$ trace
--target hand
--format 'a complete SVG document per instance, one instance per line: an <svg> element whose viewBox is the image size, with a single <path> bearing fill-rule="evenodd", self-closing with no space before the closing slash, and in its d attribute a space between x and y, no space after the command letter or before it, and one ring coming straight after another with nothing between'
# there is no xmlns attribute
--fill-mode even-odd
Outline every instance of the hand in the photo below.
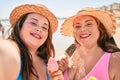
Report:
<svg viewBox="0 0 120 80"><path fill-rule="evenodd" d="M53 78L52 76L50 80L64 80L64 78L63 74L61 70L59 70L55 72Z"/></svg>
<svg viewBox="0 0 120 80"><path fill-rule="evenodd" d="M58 61L59 69L63 72L68 68L69 64L68 58L66 57L67 58L63 58Z"/></svg>

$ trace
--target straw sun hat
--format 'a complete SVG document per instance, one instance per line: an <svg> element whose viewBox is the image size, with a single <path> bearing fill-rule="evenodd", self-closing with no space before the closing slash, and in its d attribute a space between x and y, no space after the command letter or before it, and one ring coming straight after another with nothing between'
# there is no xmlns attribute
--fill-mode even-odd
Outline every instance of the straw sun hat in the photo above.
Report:
<svg viewBox="0 0 120 80"><path fill-rule="evenodd" d="M70 17L64 21L60 29L61 34L65 36L73 36L73 22L75 18L83 15L89 15L94 17L100 21L104 26L107 31L108 35L109 33L109 37L110 37L114 36L112 35L115 34L116 26L116 22L115 18L113 14L107 11L98 9L94 9L89 7L87 8L85 8L80 11L75 15L71 17Z"/></svg>
<svg viewBox="0 0 120 80"><path fill-rule="evenodd" d="M50 11L49 12L48 8L43 5L39 4L23 4L25 5L21 5L17 7L11 12L10 17L10 21L11 25L14 25L20 18L21 17L25 14L30 13L37 13L45 17L49 20L52 32L53 34L57 29L58 25L58 21L54 14Z"/></svg>

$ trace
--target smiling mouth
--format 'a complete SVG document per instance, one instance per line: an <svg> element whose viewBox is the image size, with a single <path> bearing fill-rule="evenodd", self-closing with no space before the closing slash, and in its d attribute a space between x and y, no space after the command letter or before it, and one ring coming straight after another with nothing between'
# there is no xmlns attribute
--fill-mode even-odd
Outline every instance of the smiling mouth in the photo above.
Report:
<svg viewBox="0 0 120 80"><path fill-rule="evenodd" d="M89 34L87 35L80 35L80 38L84 39L89 37L91 35Z"/></svg>
<svg viewBox="0 0 120 80"><path fill-rule="evenodd" d="M38 39L41 39L42 38L39 34L35 33L31 33L32 36Z"/></svg>

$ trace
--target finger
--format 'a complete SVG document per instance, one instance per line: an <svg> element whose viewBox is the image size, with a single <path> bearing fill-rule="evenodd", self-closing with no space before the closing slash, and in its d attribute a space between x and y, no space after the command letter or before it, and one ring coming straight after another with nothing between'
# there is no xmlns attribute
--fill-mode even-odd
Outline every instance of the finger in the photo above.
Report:
<svg viewBox="0 0 120 80"><path fill-rule="evenodd" d="M62 71L61 70L57 70L59 71L54 72L54 77L57 76L58 76L62 75Z"/></svg>
<svg viewBox="0 0 120 80"><path fill-rule="evenodd" d="M60 65L64 65L66 63L64 59L62 58L59 62Z"/></svg>
<svg viewBox="0 0 120 80"><path fill-rule="evenodd" d="M57 70L59 71L55 72L55 74L53 78L55 79L53 80L64 80L64 78L61 70Z"/></svg>
<svg viewBox="0 0 120 80"><path fill-rule="evenodd" d="M60 66L63 66L68 67L69 63L67 59L62 59L60 63Z"/></svg>

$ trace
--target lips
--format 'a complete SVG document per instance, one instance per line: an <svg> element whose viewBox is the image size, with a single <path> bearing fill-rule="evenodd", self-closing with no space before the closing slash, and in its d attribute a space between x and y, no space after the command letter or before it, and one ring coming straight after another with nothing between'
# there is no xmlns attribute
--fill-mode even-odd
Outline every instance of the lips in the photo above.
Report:
<svg viewBox="0 0 120 80"><path fill-rule="evenodd" d="M79 36L81 37L79 38L84 38L82 39L87 38L91 35L89 34L83 34Z"/></svg>
<svg viewBox="0 0 120 80"><path fill-rule="evenodd" d="M41 35L40 35L36 33L30 33L32 36L38 39L41 39L42 38Z"/></svg>

